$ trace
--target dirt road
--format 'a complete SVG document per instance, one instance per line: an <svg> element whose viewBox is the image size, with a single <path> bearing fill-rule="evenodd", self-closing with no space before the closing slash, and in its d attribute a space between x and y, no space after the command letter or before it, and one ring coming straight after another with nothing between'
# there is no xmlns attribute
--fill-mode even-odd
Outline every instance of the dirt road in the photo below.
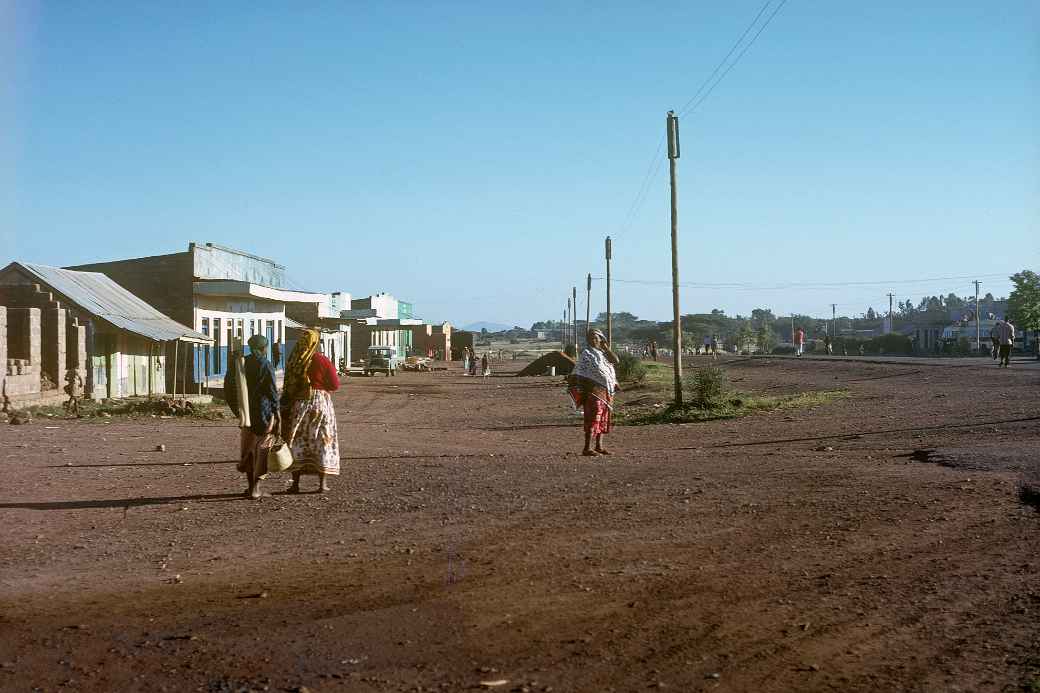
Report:
<svg viewBox="0 0 1040 693"><path fill-rule="evenodd" d="M150 419L106 423L57 420L0 428L0 524L0 691L457 691L506 680L491 691L635 691L658 688L686 691L1028 691L1040 678L1040 512L1017 501L1015 486L1023 473L1039 473L1038 371L739 359L726 364L736 387L763 392L848 388L852 397L826 406L702 424L618 428L612 458L581 458L579 426L556 379L469 378L446 372L351 380L336 396L344 470L329 495L268 495L256 503L238 497L245 484L234 472L237 432L232 424ZM279 479L264 482L267 494L285 488Z"/></svg>

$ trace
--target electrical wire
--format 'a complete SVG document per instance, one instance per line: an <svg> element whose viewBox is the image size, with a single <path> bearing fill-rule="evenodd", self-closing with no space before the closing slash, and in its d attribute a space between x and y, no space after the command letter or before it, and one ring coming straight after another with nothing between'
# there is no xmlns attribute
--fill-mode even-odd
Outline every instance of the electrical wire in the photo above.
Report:
<svg viewBox="0 0 1040 693"><path fill-rule="evenodd" d="M680 282L678 286L686 288L746 290L761 291L799 289L830 289L863 286L887 286L921 284L987 278L1008 277L1011 273L999 273L995 274L971 275L926 278L849 282L792 282L769 285L758 285L746 283L726 283ZM627 279L611 278L612 282L627 284L654 285L671 285L671 280ZM592 276L593 281L604 281L606 277Z"/></svg>
<svg viewBox="0 0 1040 693"><path fill-rule="evenodd" d="M761 17L773 0L767 0L754 18L748 25L740 36L731 47L729 51L725 56L716 66L708 78L704 80L698 89L690 99L679 110L680 114L684 113L689 106L693 103L715 77L722 68L737 49L751 30L758 22Z"/></svg>
<svg viewBox="0 0 1040 693"><path fill-rule="evenodd" d="M747 52L753 45L786 3L788 0L782 0L779 4L737 56L735 60L731 63L702 97L688 109L684 107L680 115L688 115L693 113L711 94L715 89L725 78L728 74L740 61Z"/></svg>
<svg viewBox="0 0 1040 693"><path fill-rule="evenodd" d="M703 103L751 47L787 1L782 0L732 62L727 63L762 17L774 0L767 0L731 47L725 56L718 62L713 70L679 111L682 116L691 113ZM658 142L657 147L633 201L629 207L617 235L619 239L632 227L648 197L659 174L663 163L662 151L665 139L663 135Z"/></svg>

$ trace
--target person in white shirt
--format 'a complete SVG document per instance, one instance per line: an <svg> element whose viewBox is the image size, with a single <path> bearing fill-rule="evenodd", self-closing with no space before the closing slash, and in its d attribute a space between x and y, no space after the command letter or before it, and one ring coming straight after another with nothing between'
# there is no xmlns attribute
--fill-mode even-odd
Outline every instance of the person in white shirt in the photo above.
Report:
<svg viewBox="0 0 1040 693"><path fill-rule="evenodd" d="M993 329L994 335L999 343L999 360L998 367L1003 367L1007 368L1009 366L1010 354L1015 337L1014 325L1006 318L997 322Z"/></svg>

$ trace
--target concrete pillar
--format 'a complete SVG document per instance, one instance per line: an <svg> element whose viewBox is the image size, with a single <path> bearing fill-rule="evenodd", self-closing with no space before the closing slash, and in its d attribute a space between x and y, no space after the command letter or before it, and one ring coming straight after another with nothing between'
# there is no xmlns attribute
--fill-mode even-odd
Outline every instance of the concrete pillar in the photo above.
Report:
<svg viewBox="0 0 1040 693"><path fill-rule="evenodd" d="M8 309L8 358L27 361L24 373L40 373L41 355L41 312L39 308Z"/></svg>
<svg viewBox="0 0 1040 693"><path fill-rule="evenodd" d="M42 356L42 375L46 376L59 390L64 386L64 381L66 362L66 310L61 308L47 308L42 311L42 322L40 332Z"/></svg>
<svg viewBox="0 0 1040 693"><path fill-rule="evenodd" d="M86 326L78 324L76 319L67 324L66 363L66 369L75 370L86 384L88 368L86 341Z"/></svg>

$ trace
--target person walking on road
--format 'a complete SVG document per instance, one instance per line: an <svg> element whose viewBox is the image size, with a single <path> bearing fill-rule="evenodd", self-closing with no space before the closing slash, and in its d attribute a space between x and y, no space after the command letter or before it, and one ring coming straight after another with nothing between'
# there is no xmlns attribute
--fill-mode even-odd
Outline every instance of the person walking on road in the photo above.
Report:
<svg viewBox="0 0 1040 693"><path fill-rule="evenodd" d="M236 416L240 416L241 408L248 408L250 426L240 428L240 458L236 469L247 476L246 496L253 499L260 499L259 481L267 474L267 453L275 443L276 426L279 419L279 398L273 365L267 357L268 339L258 334L249 338L248 343L251 352L245 357L243 370L246 383L247 402L238 402L240 389L236 368L229 368L224 383L225 400Z"/></svg>
<svg viewBox="0 0 1040 693"><path fill-rule="evenodd" d="M999 360L998 367L1008 368L1009 364L1011 350L1015 339L1015 330L1009 319L1005 318L996 323L994 327L999 344Z"/></svg>
<svg viewBox="0 0 1040 693"><path fill-rule="evenodd" d="M800 327L795 331L794 338L796 349L796 355L800 357L803 353L805 336L804 330Z"/></svg>
<svg viewBox="0 0 1040 693"><path fill-rule="evenodd" d="M611 349L603 332L591 328L587 334L587 343L580 356L573 373L568 378L568 390L576 406L583 408L584 438L583 456L607 455L612 454L602 444L603 435L610 433L613 396L617 389L616 367L620 361Z"/></svg>
<svg viewBox="0 0 1040 693"><path fill-rule="evenodd" d="M490 377L491 373L491 368L489 355L486 351L481 358L481 371L483 378L486 381Z"/></svg>
<svg viewBox="0 0 1040 693"><path fill-rule="evenodd" d="M292 481L289 493L300 493L300 475L315 474L319 476L319 493L326 493L329 489L326 478L340 474L340 459L336 418L330 393L340 387L339 377L328 358L318 352L319 336L316 330L306 330L294 347L287 364L282 402L283 437L288 443L294 460L291 467Z"/></svg>
<svg viewBox="0 0 1040 693"><path fill-rule="evenodd" d="M997 360L999 355L1000 345L1000 340L997 331L997 323L990 329L991 349L991 356L993 360Z"/></svg>
<svg viewBox="0 0 1040 693"><path fill-rule="evenodd" d="M825 350L827 355L833 355L833 346L832 341L830 335L824 335L824 342Z"/></svg>

